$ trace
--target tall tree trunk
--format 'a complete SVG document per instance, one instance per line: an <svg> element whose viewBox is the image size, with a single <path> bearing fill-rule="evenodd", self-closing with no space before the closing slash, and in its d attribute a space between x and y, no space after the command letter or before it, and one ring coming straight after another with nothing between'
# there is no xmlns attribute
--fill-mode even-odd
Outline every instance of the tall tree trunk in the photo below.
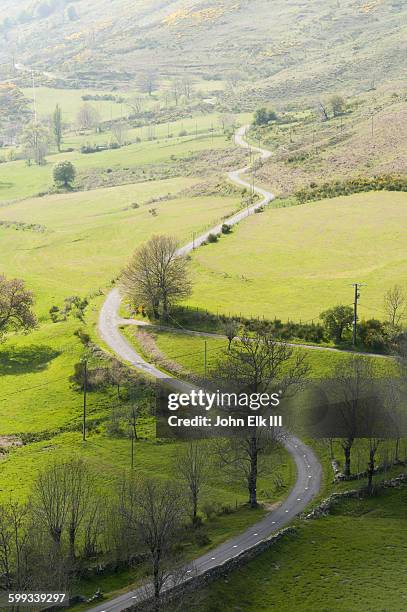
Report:
<svg viewBox="0 0 407 612"><path fill-rule="evenodd" d="M198 501L198 497L196 493L195 492L192 494L193 510L193 514L192 521L194 525L195 525L197 521Z"/></svg>
<svg viewBox="0 0 407 612"><path fill-rule="evenodd" d="M351 453L352 441L348 440L344 446L345 464L344 475L348 477L351 475Z"/></svg>
<svg viewBox="0 0 407 612"><path fill-rule="evenodd" d="M159 565L159 561L156 559L154 559L153 573L154 595L154 601L155 599L154 607L155 611L158 612L160 608L160 590Z"/></svg>
<svg viewBox="0 0 407 612"><path fill-rule="evenodd" d="M398 438L396 439L395 448L395 460L394 458L395 463L398 463L399 461L399 454L400 442L400 438Z"/></svg>
<svg viewBox="0 0 407 612"><path fill-rule="evenodd" d="M70 526L69 531L69 549L70 559L73 560L75 559L75 547L76 531L74 526Z"/></svg>
<svg viewBox="0 0 407 612"><path fill-rule="evenodd" d="M164 320L168 320L169 316L168 299L166 296L164 296L163 301L163 316Z"/></svg>
<svg viewBox="0 0 407 612"><path fill-rule="evenodd" d="M375 449L371 448L369 454L368 475L368 490L369 494L371 494L373 489L373 479L375 467Z"/></svg>
<svg viewBox="0 0 407 612"><path fill-rule="evenodd" d="M257 462L258 458L257 439L255 435L250 438L250 449L249 453L250 457L250 469L248 479L249 503L251 508L257 508Z"/></svg>

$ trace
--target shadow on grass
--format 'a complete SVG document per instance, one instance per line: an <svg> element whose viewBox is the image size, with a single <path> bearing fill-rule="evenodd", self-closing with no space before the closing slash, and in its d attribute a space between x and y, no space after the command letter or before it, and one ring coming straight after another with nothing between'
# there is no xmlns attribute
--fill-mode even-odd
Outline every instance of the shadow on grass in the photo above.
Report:
<svg viewBox="0 0 407 612"><path fill-rule="evenodd" d="M44 370L48 363L60 355L60 352L48 346L40 345L31 345L24 347L8 346L0 349L0 375L11 375L24 374L32 372L38 372Z"/></svg>

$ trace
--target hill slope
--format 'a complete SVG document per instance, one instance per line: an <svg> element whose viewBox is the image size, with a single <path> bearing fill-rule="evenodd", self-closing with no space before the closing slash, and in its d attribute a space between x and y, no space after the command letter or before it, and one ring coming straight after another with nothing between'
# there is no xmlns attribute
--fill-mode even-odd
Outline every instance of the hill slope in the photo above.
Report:
<svg viewBox="0 0 407 612"><path fill-rule="evenodd" d="M284 99L318 94L322 91L344 89L349 93L366 89L387 80L401 81L406 74L407 20L407 5L398 0L315 0L311 3L298 0L224 0L220 2L196 0L176 0L131 2L127 0L79 0L73 3L69 0L40 2L5 0L0 52L2 79L11 75L13 60L20 65L35 66L61 78L84 84L130 82L138 74L154 67L163 75L172 75L186 69L193 75L246 82L247 89L264 99ZM233 93L233 84L229 84L229 95ZM49 14L40 7L49 6Z"/></svg>

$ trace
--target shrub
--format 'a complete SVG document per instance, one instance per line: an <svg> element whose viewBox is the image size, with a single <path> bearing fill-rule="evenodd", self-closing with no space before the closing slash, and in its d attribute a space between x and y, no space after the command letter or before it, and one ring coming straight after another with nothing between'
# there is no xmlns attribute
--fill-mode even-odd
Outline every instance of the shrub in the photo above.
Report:
<svg viewBox="0 0 407 612"><path fill-rule="evenodd" d="M217 243L219 239L219 236L217 234L211 233L208 235L207 242L210 243Z"/></svg>
<svg viewBox="0 0 407 612"><path fill-rule="evenodd" d="M312 201L363 192L383 190L394 191L407 191L407 177L399 175L382 175L373 177L359 177L340 181L338 180L325 183L318 186L315 182L310 183L309 187L302 188L294 193L295 196L301 204L310 201Z"/></svg>
<svg viewBox="0 0 407 612"><path fill-rule="evenodd" d="M360 323L358 327L358 335L363 345L368 349L378 351L382 351L388 346L388 341L386 325L380 321L375 319L369 319Z"/></svg>
<svg viewBox="0 0 407 612"><path fill-rule="evenodd" d="M223 234L230 234L232 231L232 227L228 224L224 223L222 226L221 230Z"/></svg>
<svg viewBox="0 0 407 612"><path fill-rule="evenodd" d="M54 305L50 308L49 312L51 320L55 323L59 320L60 310L58 306Z"/></svg>
<svg viewBox="0 0 407 612"><path fill-rule="evenodd" d="M254 125L260 126L267 125L271 121L277 120L277 115L274 110L269 110L263 107L256 110L254 117Z"/></svg>
<svg viewBox="0 0 407 612"><path fill-rule="evenodd" d="M200 547L206 546L211 543L211 540L207 532L203 529L197 529L194 535L194 539L196 544Z"/></svg>

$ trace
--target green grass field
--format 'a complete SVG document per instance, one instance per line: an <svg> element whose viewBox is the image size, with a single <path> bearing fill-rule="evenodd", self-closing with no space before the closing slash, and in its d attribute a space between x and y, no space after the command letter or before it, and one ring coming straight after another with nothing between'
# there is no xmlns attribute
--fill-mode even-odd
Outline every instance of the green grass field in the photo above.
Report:
<svg viewBox="0 0 407 612"><path fill-rule="evenodd" d="M222 601L222 610L273 611L291 611L296 609L302 612L324 611L345 612L357 610L368 610L372 612L401 612L407 608L407 589L404 577L407 570L407 489L386 491L378 497L358 502L352 501L339 505L332 516L318 520L301 523L297 534L281 541L249 564L209 587L202 596L194 594L200 603L198 609L213 612L219 610L219 601Z"/></svg>
<svg viewBox="0 0 407 612"><path fill-rule="evenodd" d="M178 158L184 158L193 153L215 148L225 148L230 142L223 136L217 135L212 139L210 135L190 136L176 138L159 142L153 141L146 141L127 146L114 150L109 150L91 154L82 154L77 151L52 155L48 156L48 163L43 166L32 165L28 167L25 161L20 160L6 163L0 165L0 201L7 201L34 196L41 192L45 192L51 188L53 184L52 170L55 164L63 160L71 161L78 171L99 168L126 168L137 165L156 164L174 161ZM88 138L89 142L93 142L92 138Z"/></svg>
<svg viewBox="0 0 407 612"><path fill-rule="evenodd" d="M227 349L228 343L227 339L207 338L186 335L169 331L153 331L148 331L159 350L165 358L184 367L185 369L203 376L205 363L205 341L206 345L207 366L208 371L215 366L218 359L222 357L222 352ZM310 376L314 378L322 378L331 375L335 366L339 363L349 359L349 353L313 349L297 348L298 352L304 352L310 367ZM379 375L386 373L391 366L391 361L378 357L373 359ZM122 326L122 332L138 349L143 350L133 328Z"/></svg>
<svg viewBox="0 0 407 612"><path fill-rule="evenodd" d="M362 289L360 304L360 318L383 318L383 298L385 291L395 283L405 284L407 272L406 240L404 229L407 223L407 195L403 193L372 192L328 200L290 208L268 209L262 214L254 215L236 228L231 236L223 236L218 244L208 245L194 253L193 260L194 293L189 303L215 312L236 315L276 317L285 321L289 318L296 321L317 320L323 310L339 303L348 304L353 303L353 281L367 284Z"/></svg>
<svg viewBox="0 0 407 612"><path fill-rule="evenodd" d="M157 213L154 217L149 211L151 205L142 205L152 197L174 194L194 183L192 179L173 179L165 181L150 182L98 190L55 195L34 199L28 199L0 209L0 219L5 220L39 224L45 227L45 232L24 231L6 227L0 228L0 247L2 254L2 270L10 276L23 274L28 286L34 290L38 302L37 311L43 316L53 304L72 294L85 295L107 285L115 278L136 247L154 233L164 233L175 235L183 242L190 240L194 231L198 232L236 209L237 199L225 197L182 197L154 204ZM134 201L141 206L136 209L130 208Z"/></svg>
<svg viewBox="0 0 407 612"><path fill-rule="evenodd" d="M37 111L38 115L45 117L51 115L55 109L55 105L59 104L63 111L63 118L65 122L71 123L75 123L78 112L84 104L89 104L98 110L101 121L120 118L122 114L127 115L129 109L125 102L123 104L112 101L96 100L83 101L82 96L87 95L103 95L108 92L102 91L82 89L62 89L46 87L36 87L35 94ZM31 107L34 108L34 96L32 88L21 89L23 93L30 102ZM126 94L116 92L119 97L127 98Z"/></svg>

